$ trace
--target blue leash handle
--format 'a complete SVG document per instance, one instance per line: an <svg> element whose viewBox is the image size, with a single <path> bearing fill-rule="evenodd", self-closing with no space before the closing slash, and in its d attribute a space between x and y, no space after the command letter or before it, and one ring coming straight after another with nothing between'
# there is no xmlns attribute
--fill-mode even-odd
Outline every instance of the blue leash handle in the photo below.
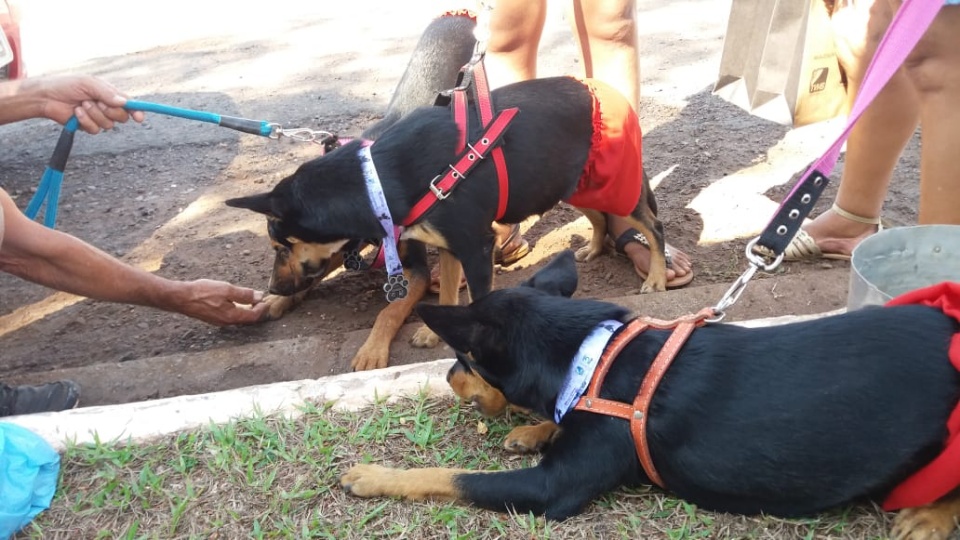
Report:
<svg viewBox="0 0 960 540"><path fill-rule="evenodd" d="M55 227L59 199L64 171L74 140L74 135L80 125L75 115L69 119L62 130L53 154L42 177L36 192L28 204L24 212L29 219L34 220L46 201L47 207L44 217L44 225L50 228ZM213 113L182 108L142 101L128 100L124 108L130 111L141 111L161 114L214 124L246 133L268 137L273 136L276 125L267 122L229 116L224 116Z"/></svg>
<svg viewBox="0 0 960 540"><path fill-rule="evenodd" d="M37 190L24 212L31 220L36 217L44 202L48 202L47 209L44 216L44 225L54 229L57 215L57 209L62 182L63 172L73 144L75 131L79 128L79 123L76 117L71 117L62 130L53 154L42 177Z"/></svg>
<svg viewBox="0 0 960 540"><path fill-rule="evenodd" d="M156 113L214 124L246 133L268 137L273 134L273 125L265 121L260 121L236 117L218 115L213 113L176 107L155 103L133 100L128 100L124 108L131 111L140 111Z"/></svg>

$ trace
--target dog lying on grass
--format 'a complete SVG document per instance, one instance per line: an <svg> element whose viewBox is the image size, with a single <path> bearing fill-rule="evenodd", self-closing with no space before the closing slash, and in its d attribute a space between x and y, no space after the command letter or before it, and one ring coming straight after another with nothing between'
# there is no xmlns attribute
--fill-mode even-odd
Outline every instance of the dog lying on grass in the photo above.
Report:
<svg viewBox="0 0 960 540"><path fill-rule="evenodd" d="M903 305L866 309L812 321L754 329L711 323L694 330L657 388L648 409L647 441L652 460L666 489L701 508L732 513L804 516L864 499L883 500L887 509L913 505L898 514L893 532L897 538L939 539L948 537L960 512L960 497L953 489L960 481L956 460L931 475L930 468L957 449L947 429L960 399L959 301L955 298L941 306ZM450 371L457 390L487 413L498 413L508 402L552 419L573 359L584 340L604 321L627 322L633 318L622 306L571 297L578 281L572 253L564 252L521 287L495 291L466 307L418 305L417 312L457 353L457 365ZM554 520L578 514L592 499L619 486L652 483L638 456L629 421L577 408L564 414L555 428L548 423L533 436L547 440L542 460L533 468L492 472L444 469L394 469L371 464L355 465L340 478L342 487L360 497L395 496L411 499L443 498L460 500L483 508L543 514ZM612 363L599 396L631 404L651 363L671 332L651 328L628 343ZM960 297L960 285L950 291Z"/></svg>

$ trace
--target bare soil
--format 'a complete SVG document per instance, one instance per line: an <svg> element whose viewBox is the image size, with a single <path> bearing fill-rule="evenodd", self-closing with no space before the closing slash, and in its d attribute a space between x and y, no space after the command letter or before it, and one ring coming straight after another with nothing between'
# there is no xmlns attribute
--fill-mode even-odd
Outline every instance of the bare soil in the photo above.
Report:
<svg viewBox="0 0 960 540"><path fill-rule="evenodd" d="M310 144L267 140L210 126L152 116L144 126L129 126L95 137L78 135L78 148L67 167L57 227L133 264L142 264L173 279L217 278L256 288L266 288L273 257L265 236L265 222L251 213L225 207L222 199L266 190L317 152ZM215 351L256 343L319 337L335 353L306 360L311 369L283 375L291 379L345 371L354 341L349 335L368 330L385 301L380 290L382 273L341 273L326 280L300 307L279 321L241 328L216 328L179 315L148 308L74 299L2 274L0 280L0 381L39 382L98 365L97 377L131 378L131 371L118 369L123 363L180 354ZM740 234L713 240L726 223L705 223L703 212L691 208L697 196L741 171L760 166L812 161L819 146L782 146L790 130L753 117L715 97L706 86L680 104L652 95L645 98L641 113L645 134L645 162L650 175L663 177L656 191L669 244L687 252L694 261L696 277L690 288L729 284L746 267L742 250L748 235ZM159 90L174 72L179 82L201 76L222 53L255 55L264 45L254 42L244 45L202 41L109 58L80 67L111 79L120 87L142 89L141 99L250 117L260 114L288 125L318 127L341 134L355 134L376 119L397 79L351 68L352 57L326 58L318 69L341 74L315 84L308 80L298 83L307 90L275 96L273 106L245 108L218 92L164 93ZM50 123L35 122L20 130L0 131L0 185L25 207L36 186L60 128ZM562 204L528 227L526 238L536 247L530 257L498 273L495 286L508 287L531 275L552 252L584 244L590 231L574 209ZM581 266L580 297L618 298L637 293L639 282L627 260L612 254ZM907 149L895 182L883 217L896 226L916 222L917 141ZM245 374L239 366L224 366L225 376L204 391L271 382L259 369ZM737 311L737 319L798 312L799 308L771 295L769 302L755 301ZM782 272L809 277L813 285L823 276L845 281L845 275L829 271L848 263L787 264ZM843 307L845 298L812 296L793 299L809 314ZM734 199L725 210L731 221L755 211L738 207ZM195 392L189 365L185 364L181 392ZM780 183L765 195L778 203L790 186ZM351 92L359 79L375 91L360 98ZM836 190L836 180L819 203L817 213L828 207ZM86 404L124 401L123 396L98 395ZM394 363L417 360L398 347ZM410 50L416 32L392 45ZM177 381L163 381L170 388L153 396L177 394ZM134 69L143 65L158 65L156 73L144 75ZM207 49L207 55L189 57L190 47ZM144 379L133 383L148 387L160 383ZM708 45L718 51L716 38ZM436 358L448 355L438 348Z"/></svg>

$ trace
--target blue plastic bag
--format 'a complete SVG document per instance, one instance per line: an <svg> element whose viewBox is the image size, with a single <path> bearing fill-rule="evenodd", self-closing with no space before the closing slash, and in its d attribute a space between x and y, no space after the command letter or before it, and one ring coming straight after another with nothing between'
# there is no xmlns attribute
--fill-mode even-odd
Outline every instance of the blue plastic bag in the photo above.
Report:
<svg viewBox="0 0 960 540"><path fill-rule="evenodd" d="M0 422L0 538L7 539L24 527L38 514L49 507L56 490L61 457L45 440L28 429L12 423Z"/></svg>

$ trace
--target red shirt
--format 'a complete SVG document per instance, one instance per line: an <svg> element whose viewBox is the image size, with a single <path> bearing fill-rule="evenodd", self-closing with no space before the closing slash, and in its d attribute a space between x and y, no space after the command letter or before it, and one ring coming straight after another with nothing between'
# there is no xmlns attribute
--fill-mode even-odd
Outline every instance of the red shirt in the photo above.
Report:
<svg viewBox="0 0 960 540"><path fill-rule="evenodd" d="M947 422L948 436L942 451L934 460L909 477L891 492L883 503L883 510L888 511L909 507L925 506L941 498L960 485L960 423L960 403L957 403ZM960 321L960 283L945 282L940 284L913 291L897 297L888 302L887 306L918 304L939 308L946 314ZM960 332L952 337L949 350L949 358L954 367L960 371Z"/></svg>

